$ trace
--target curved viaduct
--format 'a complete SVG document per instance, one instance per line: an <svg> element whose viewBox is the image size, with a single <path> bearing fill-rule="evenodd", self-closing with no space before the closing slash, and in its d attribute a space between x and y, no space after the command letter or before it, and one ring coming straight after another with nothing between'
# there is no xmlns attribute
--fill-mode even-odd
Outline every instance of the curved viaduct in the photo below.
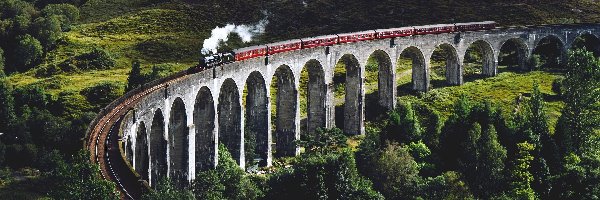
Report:
<svg viewBox="0 0 600 200"><path fill-rule="evenodd" d="M101 163L103 176L116 181L123 189L131 191L126 183L119 178L120 174L136 174L139 179L147 180L153 186L160 177L166 177L185 182L192 181L197 171L217 166L218 143L223 143L242 168L246 168L246 160L256 160L262 165L271 165L273 157L297 155L300 151L293 143L303 134L313 133L318 127L335 127L334 68L338 62L344 63L346 68L343 131L352 134L363 134L365 113L365 66L370 56L378 61L378 82L379 104L385 108L392 109L396 104L396 64L401 55L409 55L412 59L412 89L426 92L430 87L430 60L435 49L440 48L447 52L446 63L446 81L451 85L463 84L463 63L468 47L476 45L482 53L483 76L496 76L500 49L509 42L518 47L518 67L526 69L526 61L543 38L551 38L560 44L563 59L577 37L587 34L596 37L600 36L600 24L577 24L503 28L485 31L426 35L367 41L294 51L228 64L194 74L182 74L146 85L117 100L103 111L91 125L86 144L92 153L91 160ZM117 172L109 161L110 155L102 150L118 145L108 140L113 133L104 129L113 125L121 119L122 136L124 156L112 160L126 160L126 164L135 171ZM299 89L302 71L308 71L307 96L305 131L301 133L301 114Z"/></svg>

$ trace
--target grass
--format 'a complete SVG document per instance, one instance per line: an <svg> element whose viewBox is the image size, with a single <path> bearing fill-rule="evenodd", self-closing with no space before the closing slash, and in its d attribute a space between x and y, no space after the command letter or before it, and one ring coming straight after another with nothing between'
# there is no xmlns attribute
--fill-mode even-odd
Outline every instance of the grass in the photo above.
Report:
<svg viewBox="0 0 600 200"><path fill-rule="evenodd" d="M551 89L552 85L552 81L563 75L559 73L540 71L534 72L526 73L506 72L498 74L498 76L467 82L464 85L447 87L435 88L428 92L418 96L406 95L398 97L398 101L410 101L408 102L419 101L424 102L439 111L443 118L448 118L452 113L453 105L460 95L466 95L472 102L481 102L490 101L501 108L505 117L510 118L516 106L515 102L518 96L530 96L534 82L538 83L541 91L545 96L546 103L545 112L549 115L550 127L554 127L564 103L556 99L556 95Z"/></svg>

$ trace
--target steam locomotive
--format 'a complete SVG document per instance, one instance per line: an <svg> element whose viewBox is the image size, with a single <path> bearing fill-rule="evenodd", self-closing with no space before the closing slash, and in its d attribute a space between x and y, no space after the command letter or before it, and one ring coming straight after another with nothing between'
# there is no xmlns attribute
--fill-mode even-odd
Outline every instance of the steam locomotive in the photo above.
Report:
<svg viewBox="0 0 600 200"><path fill-rule="evenodd" d="M321 36L310 38L299 39L291 40L269 44L249 47L234 50L231 52L219 53L200 58L199 65L193 67L188 71L197 72L217 66L237 61L241 61L253 58L266 56L302 49L306 49L324 46L330 46L338 44L351 43L363 41L381 39L401 37L406 37L416 35L421 35L475 31L496 29L496 22L492 21L485 21L483 22L460 23L452 24L444 24L421 26L408 27L385 29L381 29L359 32Z"/></svg>

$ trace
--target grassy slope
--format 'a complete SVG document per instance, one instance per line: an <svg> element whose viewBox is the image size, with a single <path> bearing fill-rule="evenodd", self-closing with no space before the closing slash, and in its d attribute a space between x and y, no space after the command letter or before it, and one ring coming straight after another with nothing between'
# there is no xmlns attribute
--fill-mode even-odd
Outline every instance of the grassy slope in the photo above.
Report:
<svg viewBox="0 0 600 200"><path fill-rule="evenodd" d="M179 3L152 4L150 0L91 0L81 7L81 22L66 34L59 47L49 54L46 64L57 64L72 56L88 51L92 47L97 46L108 49L117 60L117 68L103 72L85 72L61 75L58 79L69 80L59 86L52 84L56 77L37 79L32 72L10 76L11 81L18 86L35 83L46 87L56 93L63 90L77 91L103 80L108 80L125 82L131 60L140 60L145 71L155 64L169 64L175 71L186 68L196 62L203 40L208 37L212 28L237 17L220 9L215 9L209 5L192 6ZM565 1L561 3L541 3L533 5L520 3L473 3L474 1L429 1L425 3L417 3L403 0L374 4L355 1L342 3L313 2L314 7L304 8L291 1L264 3L265 8L271 13L269 26L261 42L345 31L360 30L419 24L444 23L454 21L468 21L495 20L505 25L550 23L582 21L598 21L600 17L599 4L591 2ZM293 24L289 20L299 20ZM74 81L79 84L67 84ZM104 78L98 79L98 74Z"/></svg>

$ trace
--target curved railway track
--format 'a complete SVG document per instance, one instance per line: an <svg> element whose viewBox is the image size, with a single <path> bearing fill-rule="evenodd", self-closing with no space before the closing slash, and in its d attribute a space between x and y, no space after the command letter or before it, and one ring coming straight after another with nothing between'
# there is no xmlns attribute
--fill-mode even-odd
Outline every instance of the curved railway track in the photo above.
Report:
<svg viewBox="0 0 600 200"><path fill-rule="evenodd" d="M122 155L119 146L119 126L123 117L131 110L136 103L149 94L166 87L171 83L178 81L186 75L185 71L163 79L157 80L129 92L120 98L114 101L101 111L96 118L89 125L84 146L90 153L90 161L99 165L102 178L116 183L122 199L139 199L146 188L147 190L147 184L143 184L139 176L135 173Z"/></svg>

